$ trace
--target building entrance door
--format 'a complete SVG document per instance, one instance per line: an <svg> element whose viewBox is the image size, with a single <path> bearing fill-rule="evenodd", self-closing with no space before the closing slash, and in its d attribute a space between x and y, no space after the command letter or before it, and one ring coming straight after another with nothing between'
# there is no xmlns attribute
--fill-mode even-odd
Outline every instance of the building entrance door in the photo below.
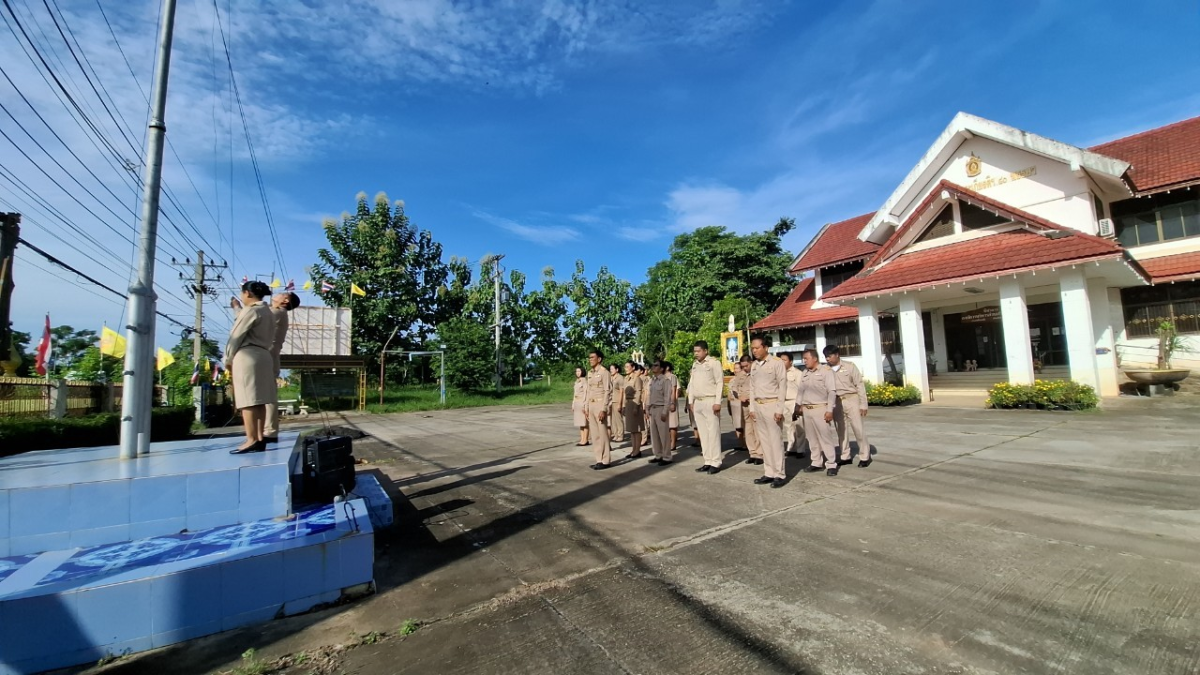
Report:
<svg viewBox="0 0 1200 675"><path fill-rule="evenodd" d="M1034 357L1041 360L1042 364L1046 366L1068 365L1065 330L1061 302L1054 302L1035 305L1028 307L1031 345Z"/></svg>
<svg viewBox="0 0 1200 675"><path fill-rule="evenodd" d="M944 318L948 358L953 364L955 371L963 371L967 361L973 361L978 369L1005 368L1007 364L1003 333L998 306L989 306L958 314L947 314Z"/></svg>

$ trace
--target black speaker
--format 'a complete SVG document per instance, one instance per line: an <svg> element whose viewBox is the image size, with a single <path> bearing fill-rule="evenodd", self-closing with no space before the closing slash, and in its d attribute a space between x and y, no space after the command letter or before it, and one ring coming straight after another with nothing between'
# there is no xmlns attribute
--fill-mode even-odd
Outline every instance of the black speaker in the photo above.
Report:
<svg viewBox="0 0 1200 675"><path fill-rule="evenodd" d="M331 502L334 497L353 491L355 484L355 459L352 453L352 439L345 436L306 439L303 453L304 465L302 488L304 499L324 503Z"/></svg>

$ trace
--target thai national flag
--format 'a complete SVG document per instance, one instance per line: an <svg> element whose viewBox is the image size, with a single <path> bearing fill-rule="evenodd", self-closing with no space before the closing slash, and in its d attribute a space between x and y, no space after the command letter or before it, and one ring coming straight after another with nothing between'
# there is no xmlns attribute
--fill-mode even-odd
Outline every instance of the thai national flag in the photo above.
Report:
<svg viewBox="0 0 1200 675"><path fill-rule="evenodd" d="M193 373L190 379L190 385L196 385L200 378L200 365L198 361L194 368Z"/></svg>
<svg viewBox="0 0 1200 675"><path fill-rule="evenodd" d="M35 368L38 375L46 375L50 366L52 349L52 338L49 314L47 314L45 320L44 331L42 337L36 350Z"/></svg>
<svg viewBox="0 0 1200 675"><path fill-rule="evenodd" d="M324 293L332 291L335 289L335 286L327 281L321 281L321 291Z"/></svg>
<svg viewBox="0 0 1200 675"><path fill-rule="evenodd" d="M294 280L290 279L285 288L286 291L291 292L295 290L295 285Z"/></svg>

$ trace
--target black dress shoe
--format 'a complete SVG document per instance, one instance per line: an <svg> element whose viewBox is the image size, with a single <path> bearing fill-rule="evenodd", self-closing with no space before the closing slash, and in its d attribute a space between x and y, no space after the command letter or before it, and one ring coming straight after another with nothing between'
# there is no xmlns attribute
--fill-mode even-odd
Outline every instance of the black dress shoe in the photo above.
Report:
<svg viewBox="0 0 1200 675"><path fill-rule="evenodd" d="M860 460L858 464L859 469L860 468L865 468L869 466L872 462L874 460L870 459L866 459L868 460Z"/></svg>
<svg viewBox="0 0 1200 675"><path fill-rule="evenodd" d="M598 463L590 467L594 470L601 470L609 468L612 465L608 464Z"/></svg>
<svg viewBox="0 0 1200 675"><path fill-rule="evenodd" d="M747 464L754 465L757 463L755 458L751 457L752 458L748 458L745 462Z"/></svg>
<svg viewBox="0 0 1200 675"><path fill-rule="evenodd" d="M854 460L848 459L837 459L837 466L846 466L852 464Z"/></svg>
<svg viewBox="0 0 1200 675"><path fill-rule="evenodd" d="M786 452L785 451L785 456L790 457L798 457L802 456L802 453L795 451L790 450Z"/></svg>
<svg viewBox="0 0 1200 675"><path fill-rule="evenodd" d="M772 480L771 485L772 488L782 488L785 484L785 479L781 478L776 478Z"/></svg>
<svg viewBox="0 0 1200 675"><path fill-rule="evenodd" d="M754 484L761 485L770 483L774 480L771 478L766 476L762 476L757 478L753 481Z"/></svg>
<svg viewBox="0 0 1200 675"><path fill-rule="evenodd" d="M764 463L764 459L760 457L761 458L755 458L755 464L758 465L763 465Z"/></svg>
<svg viewBox="0 0 1200 675"><path fill-rule="evenodd" d="M662 461L659 457L655 457L650 459L649 459L647 463L650 464L658 464Z"/></svg>
<svg viewBox="0 0 1200 675"><path fill-rule="evenodd" d="M827 477L828 476L837 476L838 474L838 469L836 468L829 468L826 472Z"/></svg>
<svg viewBox="0 0 1200 675"><path fill-rule="evenodd" d="M273 444L278 443L278 437L264 437L262 442L269 444Z"/></svg>
<svg viewBox="0 0 1200 675"><path fill-rule="evenodd" d="M694 471L698 472L703 473L708 473L710 469L709 465L703 465L697 469Z"/></svg>
<svg viewBox="0 0 1200 675"><path fill-rule="evenodd" d="M661 467L673 464L672 460L660 460L657 464Z"/></svg>
<svg viewBox="0 0 1200 675"><path fill-rule="evenodd" d="M803 468L802 471L806 473L812 473L821 471L825 467L819 466L815 466L811 465Z"/></svg>
<svg viewBox="0 0 1200 675"><path fill-rule="evenodd" d="M639 451L638 453L631 453L625 457L627 458L625 459L634 459L642 457L642 455Z"/></svg>
<svg viewBox="0 0 1200 675"><path fill-rule="evenodd" d="M714 475L720 472L720 467L710 466L708 468L708 472L710 475Z"/></svg>

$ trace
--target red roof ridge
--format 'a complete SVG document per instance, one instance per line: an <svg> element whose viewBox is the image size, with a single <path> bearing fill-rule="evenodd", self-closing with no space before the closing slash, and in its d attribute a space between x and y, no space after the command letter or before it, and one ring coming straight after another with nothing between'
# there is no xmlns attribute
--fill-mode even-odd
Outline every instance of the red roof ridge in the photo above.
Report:
<svg viewBox="0 0 1200 675"><path fill-rule="evenodd" d="M1160 126L1147 129L1091 146L1085 149L1099 154L1103 154L1100 149L1107 146L1125 141L1133 140L1154 133L1161 132L1166 130L1193 122L1200 121L1200 115L1188 118Z"/></svg>
<svg viewBox="0 0 1200 675"><path fill-rule="evenodd" d="M876 212L868 213L824 225L797 257L789 268L790 273L797 274L811 270L870 257L879 248L875 244L858 239L858 234L862 227Z"/></svg>

